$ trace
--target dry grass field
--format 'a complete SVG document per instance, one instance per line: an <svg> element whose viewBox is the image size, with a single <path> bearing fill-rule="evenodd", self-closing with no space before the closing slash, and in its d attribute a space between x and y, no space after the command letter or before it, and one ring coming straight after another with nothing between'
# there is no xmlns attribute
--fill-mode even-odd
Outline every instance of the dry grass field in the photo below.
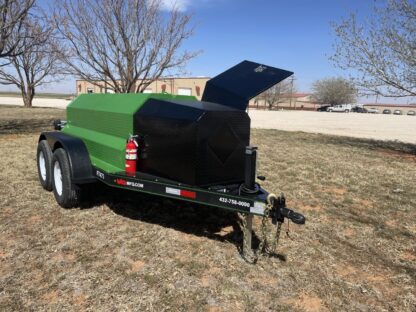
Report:
<svg viewBox="0 0 416 312"><path fill-rule="evenodd" d="M57 206L52 194L42 190L37 180L35 157L38 131L49 127L49 121L63 114L61 110L0 107L0 311L119 311L406 311L416 311L416 149L414 145L272 130L253 130L252 142L260 148L260 173L268 177L263 186L270 191L285 192L290 206L305 214L308 223L302 227L291 224L289 236L285 224L278 250L280 257L259 259L256 265L247 264L238 256L242 237L236 214L215 209L147 196L113 191L103 186L93 189L81 208L66 210ZM256 228L258 236L259 224L257 219Z"/></svg>

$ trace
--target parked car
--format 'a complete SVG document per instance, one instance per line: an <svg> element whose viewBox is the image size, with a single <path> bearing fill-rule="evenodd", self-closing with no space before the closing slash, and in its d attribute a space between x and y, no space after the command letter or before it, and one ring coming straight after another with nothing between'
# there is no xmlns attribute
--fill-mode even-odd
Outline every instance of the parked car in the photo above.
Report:
<svg viewBox="0 0 416 312"><path fill-rule="evenodd" d="M369 113L378 114L379 112L380 111L376 108L367 108L367 112Z"/></svg>
<svg viewBox="0 0 416 312"><path fill-rule="evenodd" d="M328 107L327 111L330 112L344 112L349 113L351 111L352 107L352 105L350 104L340 104L342 105L337 105L329 107Z"/></svg>
<svg viewBox="0 0 416 312"><path fill-rule="evenodd" d="M352 112L363 113L367 113L368 111L367 109L361 106L356 106L352 108L351 111Z"/></svg>
<svg viewBox="0 0 416 312"><path fill-rule="evenodd" d="M393 114L396 115L402 115L402 111L400 110L394 110Z"/></svg>
<svg viewBox="0 0 416 312"><path fill-rule="evenodd" d="M383 112L383 114L391 114L392 113L390 109L384 109Z"/></svg>
<svg viewBox="0 0 416 312"><path fill-rule="evenodd" d="M410 111L408 111L407 115L411 116L415 116L416 114L416 112L412 110Z"/></svg>
<svg viewBox="0 0 416 312"><path fill-rule="evenodd" d="M317 111L322 112L326 112L327 110L330 106L331 105L324 105L320 107L317 109Z"/></svg>

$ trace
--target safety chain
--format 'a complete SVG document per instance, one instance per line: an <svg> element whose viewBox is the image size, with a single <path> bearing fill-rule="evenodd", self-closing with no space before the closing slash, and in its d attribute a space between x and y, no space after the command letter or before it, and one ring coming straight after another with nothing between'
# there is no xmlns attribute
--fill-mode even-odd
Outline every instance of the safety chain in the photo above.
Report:
<svg viewBox="0 0 416 312"><path fill-rule="evenodd" d="M279 242L280 236L282 225L283 223L278 221L276 230L275 237L273 240L273 242L271 252L272 254L276 254L276 250Z"/></svg>
<svg viewBox="0 0 416 312"><path fill-rule="evenodd" d="M273 207L274 201L275 199L276 201L276 195L272 194L269 194L267 198L267 203L265 207L264 214L262 219L261 228L261 239L258 252L260 253L258 254L269 254L270 250L268 238L269 228L269 218Z"/></svg>
<svg viewBox="0 0 416 312"><path fill-rule="evenodd" d="M267 198L267 203L265 207L264 213L261 224L261 238L258 251L258 255L271 255L275 254L279 240L282 226L282 222L278 222L275 234L275 236L272 240L271 246L270 244L268 236L270 224L270 215L274 206L274 202L278 198L273 194L269 194ZM258 258L249 245L247 240L246 235L243 235L243 257L247 262L252 264L256 262ZM244 234L247 227L247 222L246 218L243 214L241 217L242 221L243 231Z"/></svg>

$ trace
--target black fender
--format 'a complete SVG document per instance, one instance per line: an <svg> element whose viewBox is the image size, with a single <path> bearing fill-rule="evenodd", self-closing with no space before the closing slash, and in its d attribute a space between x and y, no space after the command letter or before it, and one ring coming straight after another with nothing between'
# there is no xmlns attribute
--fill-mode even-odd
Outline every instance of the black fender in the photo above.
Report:
<svg viewBox="0 0 416 312"><path fill-rule="evenodd" d="M47 140L48 144L53 152L58 148L63 148L66 152L68 156L70 167L71 172L71 176L73 183L78 184L82 184L95 182L97 180L93 174L93 170L89 156L88 151L84 143L81 139L68 135L58 131L51 132L42 132L39 138L39 141L43 140Z"/></svg>

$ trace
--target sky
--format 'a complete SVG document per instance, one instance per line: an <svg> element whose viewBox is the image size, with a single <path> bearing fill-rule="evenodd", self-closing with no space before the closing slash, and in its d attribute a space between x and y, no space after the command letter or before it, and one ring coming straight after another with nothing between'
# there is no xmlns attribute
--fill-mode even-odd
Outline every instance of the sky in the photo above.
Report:
<svg viewBox="0 0 416 312"><path fill-rule="evenodd" d="M196 50L202 49L203 53L189 64L188 68L193 74L212 76L233 65L245 59L289 70L295 72L297 91L306 92L311 90L311 85L315 80L332 76L347 75L341 71L337 70L327 59L333 52L334 35L330 26L331 22L338 21L352 12L357 12L365 14L371 11L372 0L313 0L270 1L262 0L253 1L247 0L214 0L188 1L182 0L183 8L194 12L194 21L196 25L195 36L186 43L187 48Z"/></svg>
<svg viewBox="0 0 416 312"><path fill-rule="evenodd" d="M276 67L289 70L295 73L295 84L298 92L310 92L313 82L319 79L336 76L348 76L348 73L342 71L333 66L328 59L333 52L333 45L335 37L330 23L339 21L353 12L358 13L359 18L371 14L374 0L253 0L164 0L164 9L168 10L174 2L184 12L193 14L192 23L195 27L194 35L184 43L183 48L192 51L202 51L197 57L188 63L187 72L192 76L214 76L243 60L249 60ZM68 79L54 85L50 85L40 91L67 92L75 92L75 79ZM363 99L364 102L370 102L375 99Z"/></svg>

